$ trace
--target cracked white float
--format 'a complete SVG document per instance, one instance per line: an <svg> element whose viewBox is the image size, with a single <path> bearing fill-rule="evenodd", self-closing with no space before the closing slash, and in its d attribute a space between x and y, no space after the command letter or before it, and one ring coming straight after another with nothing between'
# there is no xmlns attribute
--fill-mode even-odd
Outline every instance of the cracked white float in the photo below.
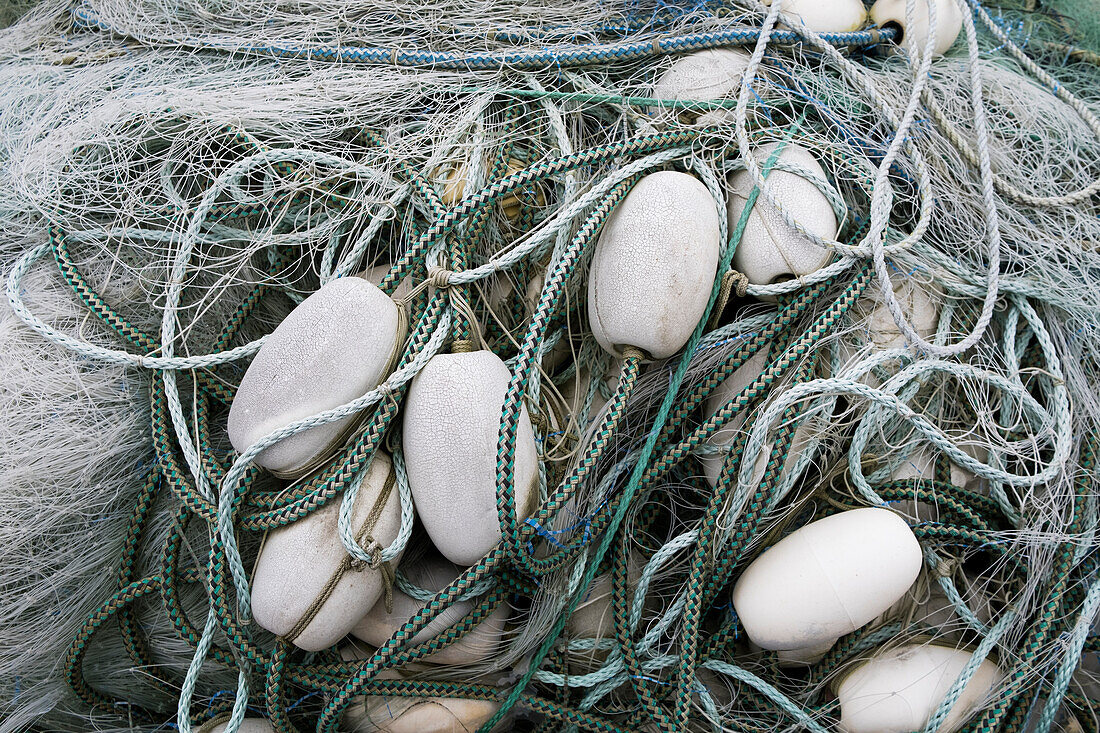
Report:
<svg viewBox="0 0 1100 733"><path fill-rule="evenodd" d="M504 401L511 374L504 361L489 351L435 355L411 382L403 417L403 443L409 482L417 512L436 547L449 560L465 567L476 563L501 540L497 506L497 446ZM538 458L533 431L525 405L518 416L514 464L514 491L517 520L521 523L533 510L538 494Z"/></svg>
<svg viewBox="0 0 1100 733"><path fill-rule="evenodd" d="M417 661L436 664L469 664L483 660L495 653L503 637L505 624L510 612L508 604L504 602L461 638L436 653L421 658ZM351 631L355 636L375 646L381 646L412 617L424 607L425 603L410 596L399 589L393 589L392 610L387 611L383 600L378 601L368 613ZM463 568L435 556L421 561L406 570L410 582L434 594L447 586L463 572ZM476 600L462 600L450 605L406 644L411 647L428 640L463 619L482 602L480 598Z"/></svg>
<svg viewBox="0 0 1100 733"><path fill-rule="evenodd" d="M286 425L356 399L380 384L391 370L404 337L404 318L398 304L362 277L344 277L328 283L299 304L268 337L250 365L233 399L228 420L228 434L235 449L242 453L257 440ZM257 455L255 462L282 477L295 478L315 470L338 448L357 419L354 415L313 427L275 443Z"/></svg>
<svg viewBox="0 0 1100 733"><path fill-rule="evenodd" d="M714 101L727 97L734 98L733 93L740 88L750 56L742 50L717 48L700 51L677 59L655 82L652 91L653 98L665 101ZM720 124L732 117L732 110L718 109L699 113L695 121L702 125ZM664 108L653 111L672 114L674 110Z"/></svg>
<svg viewBox="0 0 1100 733"><path fill-rule="evenodd" d="M928 0L915 0L915 10L912 23L908 22L906 15L907 0L876 0L870 11L870 18L875 25L881 28L893 27L902 35L894 41L904 46L917 56L923 54L933 26L929 22L930 17ZM934 10L935 15L933 55L941 55L947 52L955 42L962 28L962 17L960 9L954 0L935 0Z"/></svg>
<svg viewBox="0 0 1100 733"><path fill-rule="evenodd" d="M691 175L663 170L644 176L605 222L594 253L589 274L588 303L590 325L598 344L618 358L626 347L635 347L652 359L665 359L682 348L705 311L716 273L720 247L719 217L714 200L707 188Z"/></svg>
<svg viewBox="0 0 1100 733"><path fill-rule="evenodd" d="M715 388L707 400L705 409L708 416L713 416L761 374L767 365L769 349L766 344L730 376ZM781 479L788 473L813 440L814 432L804 419L795 430L788 453L781 470ZM708 439L708 445L725 448L732 446L743 432L748 412L743 410ZM716 486L726 459L725 453L700 457L705 477L712 486ZM759 484L765 473L769 459L769 450L763 450L754 467L753 482Z"/></svg>
<svg viewBox="0 0 1100 733"><path fill-rule="evenodd" d="M832 258L831 251L815 242L788 224L781 213L761 192L756 200L733 258L733 268L743 273L752 285L767 285L805 276L825 266ZM835 240L838 224L830 202L813 181L795 173L774 168L765 177L764 189L800 226L824 240ZM752 176L746 169L729 175L728 219L731 232L737 226L748 199L755 186ZM822 181L826 180L825 172L809 151L795 144L786 144L776 158L773 165L786 165L806 171ZM779 143L761 146L752 155L762 170Z"/></svg>
<svg viewBox="0 0 1100 733"><path fill-rule="evenodd" d="M353 562L341 542L338 530L338 517L342 496L336 496L324 506L305 517L269 533L260 552L252 585L251 600L254 619L260 626L308 651L318 651L334 644L347 634L384 593L383 571ZM368 550L373 539L379 547L386 547L396 538L400 525L400 504L389 457L379 451L375 456L361 485L352 510L352 526L361 546ZM385 494L378 512L373 511Z"/></svg>

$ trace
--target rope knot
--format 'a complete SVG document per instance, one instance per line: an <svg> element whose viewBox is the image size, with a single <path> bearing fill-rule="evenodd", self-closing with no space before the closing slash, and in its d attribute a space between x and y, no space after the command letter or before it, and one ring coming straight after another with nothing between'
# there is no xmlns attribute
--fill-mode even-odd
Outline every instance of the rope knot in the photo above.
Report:
<svg viewBox="0 0 1100 733"><path fill-rule="evenodd" d="M738 298L742 298L746 296L747 292L747 288L750 283L748 276L744 273L736 270L730 269L723 275L724 281L728 281L730 289L735 293Z"/></svg>
<svg viewBox="0 0 1100 733"><path fill-rule="evenodd" d="M945 578L953 576L958 566L958 560L946 558L942 558L938 560L934 571L940 576Z"/></svg>
<svg viewBox="0 0 1100 733"><path fill-rule="evenodd" d="M383 548L377 540L368 536L364 551L373 558L369 562L359 557L354 557L349 564L349 569L355 572L360 572L366 569L378 570L382 564L381 556Z"/></svg>
<svg viewBox="0 0 1100 733"><path fill-rule="evenodd" d="M454 272L442 267L431 267L428 272L428 283L433 287L437 289L446 289L451 287L451 276Z"/></svg>
<svg viewBox="0 0 1100 733"><path fill-rule="evenodd" d="M749 283L748 275L733 269L728 269L722 276L719 286L719 292L712 310L708 326L714 329L718 324L731 296L735 295L739 298L745 297Z"/></svg>

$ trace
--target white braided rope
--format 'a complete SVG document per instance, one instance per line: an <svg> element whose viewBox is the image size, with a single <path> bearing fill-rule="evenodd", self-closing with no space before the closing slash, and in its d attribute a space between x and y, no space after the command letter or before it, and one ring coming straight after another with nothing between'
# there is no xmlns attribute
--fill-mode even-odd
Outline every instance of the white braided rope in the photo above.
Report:
<svg viewBox="0 0 1100 733"><path fill-rule="evenodd" d="M1011 486L1033 486L1055 478L1062 470L1072 451L1072 425L1069 410L1056 402L1053 414L1049 413L1025 390L1021 390L1017 383L999 375L968 365L930 359L916 362L904 368L878 390L852 378L835 378L821 379L795 385L777 397L764 411L752 428L745 452L760 452L768 431L787 407L811 396L835 393L861 397L871 402L888 408L910 424L953 462L979 476L999 480ZM1050 459L1035 473L1022 475L1012 474L976 459L956 446L953 440L934 424L899 399L894 392L911 379L924 373L942 372L961 379L968 378L986 382L1018 399L1025 412L1036 418L1051 437L1053 451ZM745 460L739 469L737 489L730 507L736 512L752 489L753 462ZM868 363L895 358L903 351L894 349L875 356ZM884 503L867 486L861 493L875 506ZM858 453L849 457L858 466Z"/></svg>

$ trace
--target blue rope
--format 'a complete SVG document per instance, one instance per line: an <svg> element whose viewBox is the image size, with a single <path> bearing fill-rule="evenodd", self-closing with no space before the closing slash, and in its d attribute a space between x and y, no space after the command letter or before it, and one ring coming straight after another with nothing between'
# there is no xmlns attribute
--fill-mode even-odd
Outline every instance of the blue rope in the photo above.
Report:
<svg viewBox="0 0 1100 733"><path fill-rule="evenodd" d="M644 41L615 44L579 44L535 51L503 51L466 53L436 52L427 50L348 46L300 46L240 45L226 46L193 40L177 41L179 45L231 54L270 56L282 59L299 59L454 70L489 70L502 68L530 70L558 66L568 67L590 65L719 47L753 45L759 38L759 28L740 26L717 32L659 37ZM893 39L893 29L872 29L865 31L819 34L822 39L835 46L869 46ZM78 5L71 12L74 26L126 36L130 35L110 26L88 5ZM771 40L781 43L799 43L804 36L797 30L772 31Z"/></svg>

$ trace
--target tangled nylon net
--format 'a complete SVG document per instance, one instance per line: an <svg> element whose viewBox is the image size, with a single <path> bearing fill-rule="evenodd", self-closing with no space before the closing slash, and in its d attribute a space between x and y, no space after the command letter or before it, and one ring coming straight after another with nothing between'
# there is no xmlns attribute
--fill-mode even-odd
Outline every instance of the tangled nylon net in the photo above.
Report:
<svg viewBox="0 0 1100 733"><path fill-rule="evenodd" d="M489 702L484 725L536 730L832 730L840 717L835 685L874 652L937 641L995 660L1004 675L967 723L967 731L1098 730L1097 467L1100 391L1100 138L1097 12L1087 4L964 3L964 33L945 57L905 53L878 29L817 35L771 8L740 2L461 2L389 4L93 1L40 4L0 36L0 247L8 304L0 315L0 730L191 730L213 720L267 717L277 730L356 729L348 711L431 698ZM397 494L410 507L400 416L411 379L435 355L473 346L499 354L512 374L501 417L496 476L501 544L442 588L420 586L413 570L432 542L408 510L384 558L396 561L395 587L421 608L375 650L302 652L252 621L248 585L265 534L345 502L380 451L393 456ZM852 508L886 506L908 522L925 556L918 582L885 614L840 639L817 662L792 666L749 642L729 591L751 561L799 527ZM705 311L685 347L669 359L613 358L594 339L587 310L588 269L603 223L647 173L684 171L705 185L723 222L720 264ZM365 271L406 309L410 335L385 386L235 452L226 432L227 412L250 360L276 325L322 285ZM783 161L750 153L769 145L809 150L826 174L815 183L839 221L828 265L808 275L759 284L739 282L731 265L748 220L727 215L728 176L750 175L753 201L774 207L765 180ZM653 85L684 53L739 46L751 60L744 82L718 100L658 100ZM257 467L252 458L282 437L354 414L361 422L320 470L290 482ZM524 518L514 499L515 426L525 406L538 440L538 509ZM499 649L479 661L441 665L421 661L467 636L501 609L508 611ZM605 610L601 634L581 634L575 616L595 597ZM469 609L433 635L419 632L461 602ZM913 292L934 306L932 324L920 324ZM926 730L935 730L955 700L947 695ZM720 391L736 372L744 388ZM345 531L347 552L364 552Z"/></svg>

